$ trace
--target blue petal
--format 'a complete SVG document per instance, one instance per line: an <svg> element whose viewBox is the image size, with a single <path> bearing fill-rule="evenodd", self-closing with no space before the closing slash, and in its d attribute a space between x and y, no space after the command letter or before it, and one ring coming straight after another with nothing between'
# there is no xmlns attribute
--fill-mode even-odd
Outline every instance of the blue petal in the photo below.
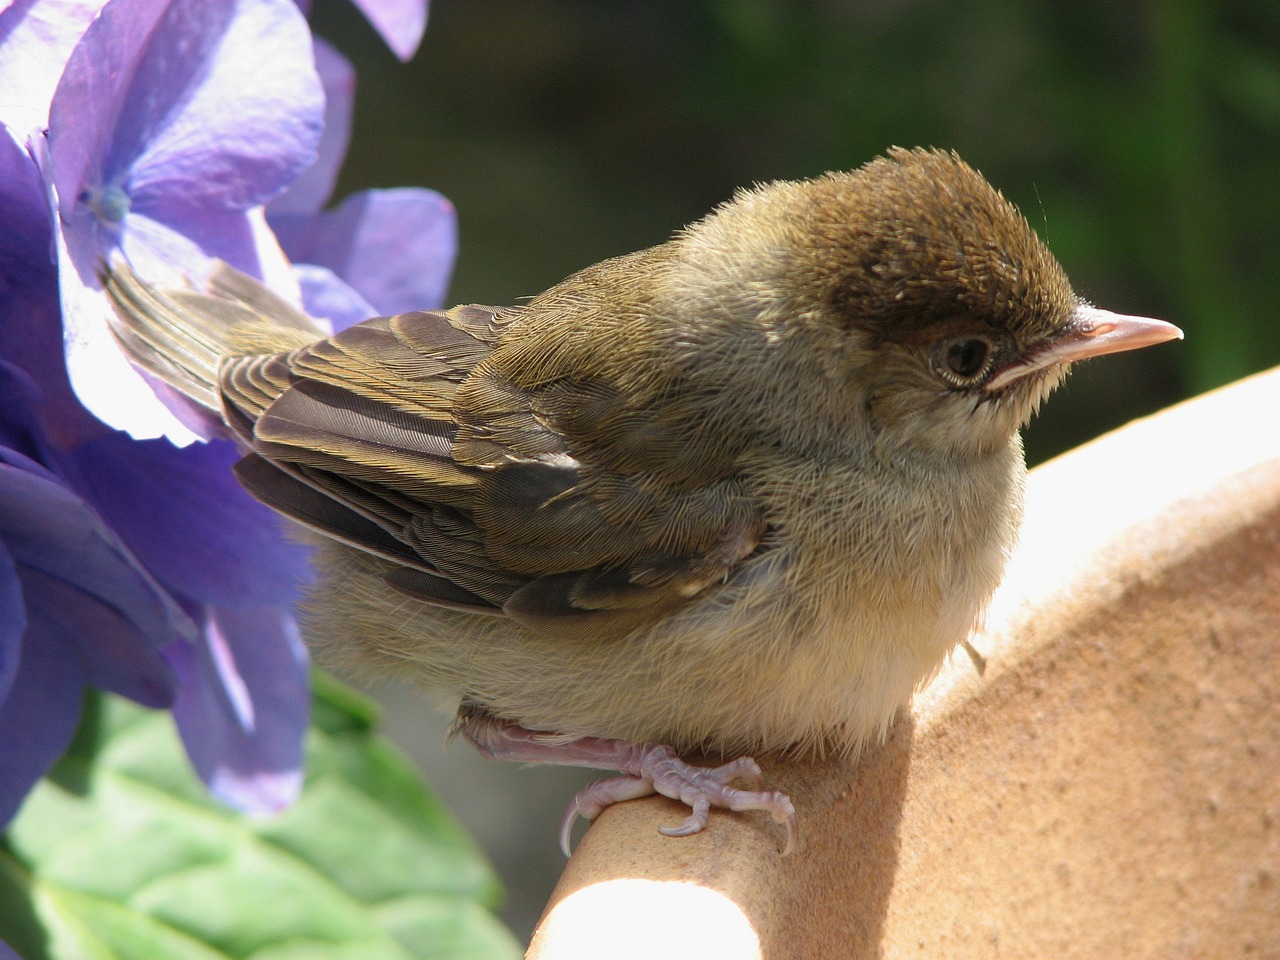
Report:
<svg viewBox="0 0 1280 960"><path fill-rule="evenodd" d="M302 783L303 740L309 719L308 659L288 609L274 606L252 609L210 608L205 625L206 644L177 646L166 651L179 678L179 693L172 711L195 768L217 797L238 808L255 812L273 812L293 802Z"/></svg>
<svg viewBox="0 0 1280 960"><path fill-rule="evenodd" d="M35 381L22 370L6 361L0 360L0 446L34 462L39 460L44 442L37 425L36 408L43 405L44 394Z"/></svg>
<svg viewBox="0 0 1280 960"><path fill-rule="evenodd" d="M303 308L312 317L328 321L334 333L378 315L378 311L346 283L326 268L308 264L299 264L294 267L302 293Z"/></svg>
<svg viewBox="0 0 1280 960"><path fill-rule="evenodd" d="M95 596L37 570L19 567L27 610L33 622L38 621L76 644L81 658L85 680L89 685L114 692L151 708L167 708L173 703L175 679L164 657L121 613ZM33 641L29 636L24 642L27 650Z"/></svg>
<svg viewBox="0 0 1280 960"><path fill-rule="evenodd" d="M96 597L125 617L152 651L180 636L190 638L194 629L190 621L141 566L116 535L87 504L46 471L8 448L0 448L0 536L17 565L45 574Z"/></svg>
<svg viewBox="0 0 1280 960"><path fill-rule="evenodd" d="M50 214L38 166L23 143L11 128L0 124L0 274L11 284L27 280L28 271L51 278L53 274Z"/></svg>
<svg viewBox="0 0 1280 960"><path fill-rule="evenodd" d="M0 132L0 369L0 393L4 398L0 418L11 428L20 419L24 429L32 429L38 420L40 433L51 443L66 448L102 433L104 428L78 403L67 377L62 336L57 275L51 243L51 216L37 164L24 145L18 143L7 129ZM12 434L0 428L0 442L14 446Z"/></svg>
<svg viewBox="0 0 1280 960"><path fill-rule="evenodd" d="M76 643L61 633L57 626L34 616L28 626L21 663L10 694L0 707L0 740L5 746L0 752L0 829L10 820L33 785L66 749L72 738L80 717L85 678Z"/></svg>
<svg viewBox="0 0 1280 960"><path fill-rule="evenodd" d="M366 191L348 197L336 210L313 216L269 216L286 254L295 262L325 266L347 282L382 314L442 307L457 250L456 216L452 203L434 191L417 188Z"/></svg>
<svg viewBox="0 0 1280 960"><path fill-rule="evenodd" d="M22 638L28 625L21 583L18 577L16 566L7 549L0 542L0 704L4 703L12 687L20 663Z"/></svg>
<svg viewBox="0 0 1280 960"><path fill-rule="evenodd" d="M307 549L285 535L285 521L240 488L230 468L240 456L233 444L224 440L177 449L164 440L130 441L125 434L114 434L82 446L73 456L77 476L73 484L86 493L128 545L171 592L203 604L258 606L291 601L308 570Z"/></svg>
<svg viewBox="0 0 1280 960"><path fill-rule="evenodd" d="M349 61L321 38L313 38L316 68L325 92L325 111L324 128L319 142L317 161L297 178L285 193L273 200L269 206L270 214L316 213L325 205L331 196L349 145L356 83L355 69Z"/></svg>
<svg viewBox="0 0 1280 960"><path fill-rule="evenodd" d="M170 436L177 443L190 443L197 435L159 403L121 355L108 331L109 308L95 276L101 259L122 245L135 269L154 283L168 283L201 276L208 257L217 256L261 276L281 257L272 237L254 228L259 205L280 193L314 158L323 118L323 93L313 65L310 36L302 16L289 0L109 0L71 55L51 104L46 175L58 200L60 284L66 326L67 364L78 398L99 418L138 437Z"/></svg>
<svg viewBox="0 0 1280 960"><path fill-rule="evenodd" d="M139 209L161 197L185 198L192 218L207 210L244 210L276 195L313 160L323 118L323 94L313 65L309 31L298 9L288 0L110 0L72 53L57 90L49 119L54 181L65 208L92 186L121 186Z"/></svg>
<svg viewBox="0 0 1280 960"><path fill-rule="evenodd" d="M62 228L55 233L59 262L59 293L62 307L66 370L78 401L104 423L142 438L168 436L177 444L188 444L200 438L200 433L191 429L154 394L149 385L125 357L111 333L108 320L112 310L100 286L96 272L106 253L100 223L81 205L74 205L58 212ZM182 238L182 244L174 243L146 261L172 262L180 273L191 268L193 258L201 263L206 259L191 242ZM182 277L139 269L140 273L156 283L182 283ZM203 269L197 268L190 275L202 275Z"/></svg>
<svg viewBox="0 0 1280 960"><path fill-rule="evenodd" d="M57 83L72 49L97 11L98 4L90 2L61 2L57 0L16 0L11 5L0 4L0 89L6 92L0 104L0 119L14 129L25 133L46 125L51 101Z"/></svg>
<svg viewBox="0 0 1280 960"><path fill-rule="evenodd" d="M355 0L355 4L365 15L397 57L403 61L409 60L415 53L425 30L428 10L428 0Z"/></svg>
<svg viewBox="0 0 1280 960"><path fill-rule="evenodd" d="M119 133L142 144L142 152L132 164L128 190L140 210L150 196L185 196L195 208L240 210L269 201L314 161L324 118L324 94L314 66L311 37L305 21L291 0L234 0L225 20L208 9L229 4L202 0L174 0L150 47L122 117L130 117ZM186 56L190 45L207 45L208 53L189 84L171 94L171 100L145 117L158 90L172 87L171 69ZM207 33L211 30L221 30L211 41Z"/></svg>

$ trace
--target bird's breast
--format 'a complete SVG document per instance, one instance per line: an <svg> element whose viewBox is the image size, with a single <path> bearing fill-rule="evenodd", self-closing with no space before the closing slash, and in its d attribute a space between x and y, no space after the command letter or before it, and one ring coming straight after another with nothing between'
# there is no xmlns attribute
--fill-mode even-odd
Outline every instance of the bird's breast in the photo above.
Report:
<svg viewBox="0 0 1280 960"><path fill-rule="evenodd" d="M749 591L757 597L771 593L767 613L753 612L751 603L743 605L743 648L760 654L760 678L775 706L761 739L773 745L788 738L853 748L883 735L897 709L939 669L947 654L972 631L1000 577L1020 519L1023 466L1019 449L943 472L916 464L839 463L806 465L762 484L771 510L771 545L777 556L757 570L747 567L742 574Z"/></svg>

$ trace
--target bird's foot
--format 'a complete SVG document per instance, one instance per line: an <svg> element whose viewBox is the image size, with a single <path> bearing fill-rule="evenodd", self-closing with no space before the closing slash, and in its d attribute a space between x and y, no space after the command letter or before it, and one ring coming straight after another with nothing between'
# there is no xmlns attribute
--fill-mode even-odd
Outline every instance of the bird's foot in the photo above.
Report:
<svg viewBox="0 0 1280 960"><path fill-rule="evenodd" d="M686 836L702 831L707 825L711 806L735 811L764 810L777 822L785 825L784 856L793 849L798 832L797 817L791 800L782 792L762 790L763 781L759 766L750 757L741 757L716 768L698 767L682 761L671 746L656 744L628 745L635 761L619 768L624 776L595 782L582 789L569 805L562 820L560 834L562 849L569 855L572 826L579 815L591 821L607 807L617 802L657 793L685 804L692 812L679 826L658 828L663 835L674 837ZM740 789L729 785L735 778L747 781L751 789Z"/></svg>
<svg viewBox="0 0 1280 960"><path fill-rule="evenodd" d="M687 836L705 829L712 806L734 811L763 810L786 828L782 855L793 850L798 834L798 821L792 801L782 792L761 789L763 783L760 768L753 759L744 756L716 768L698 767L682 760L671 746L597 738L562 739L495 718L477 710L463 710L453 729L468 738L483 755L496 759L579 766L618 771L622 776L592 783L575 795L562 820L560 834L561 847L568 857L572 828L579 815L590 821L614 803L658 793L687 805L691 812L680 826L659 829L665 836ZM740 789L729 785L733 780L745 780L751 789Z"/></svg>

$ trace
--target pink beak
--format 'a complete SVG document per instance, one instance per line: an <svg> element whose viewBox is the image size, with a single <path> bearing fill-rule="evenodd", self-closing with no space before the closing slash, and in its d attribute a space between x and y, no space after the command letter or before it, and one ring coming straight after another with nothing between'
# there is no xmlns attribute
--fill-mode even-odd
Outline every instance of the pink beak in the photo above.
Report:
<svg viewBox="0 0 1280 960"><path fill-rule="evenodd" d="M1117 314L1082 304L1077 307L1072 320L1057 339L1020 362L1001 370L984 386L987 391L996 390L1031 373L1056 365L1069 363L1091 357L1137 349L1171 340L1183 338L1183 332L1177 327L1162 320Z"/></svg>

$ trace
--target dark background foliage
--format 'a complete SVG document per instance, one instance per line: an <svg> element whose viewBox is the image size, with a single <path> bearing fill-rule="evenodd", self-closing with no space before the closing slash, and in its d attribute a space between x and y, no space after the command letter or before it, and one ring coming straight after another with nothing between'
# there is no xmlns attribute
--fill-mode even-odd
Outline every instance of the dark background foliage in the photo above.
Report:
<svg viewBox="0 0 1280 960"><path fill-rule="evenodd" d="M893 144L954 148L1020 207L1062 261L1080 292L1102 307L1170 319L1186 329L1187 342L1085 364L1027 433L1033 463L1176 400L1280 362L1276 225L1280 212L1280 4L1242 0L1164 0L1142 3L1101 0L536 0L435 0L423 48L409 66L398 65L348 4L318 3L314 25L360 66L356 127L341 192L372 186L428 185L448 195L460 211L461 251L450 301L512 302L602 258L657 243L749 182L855 167ZM1226 430L1271 429L1274 412L1259 411L1259 425L1224 424ZM527 823L527 830L553 833L554 820Z"/></svg>

